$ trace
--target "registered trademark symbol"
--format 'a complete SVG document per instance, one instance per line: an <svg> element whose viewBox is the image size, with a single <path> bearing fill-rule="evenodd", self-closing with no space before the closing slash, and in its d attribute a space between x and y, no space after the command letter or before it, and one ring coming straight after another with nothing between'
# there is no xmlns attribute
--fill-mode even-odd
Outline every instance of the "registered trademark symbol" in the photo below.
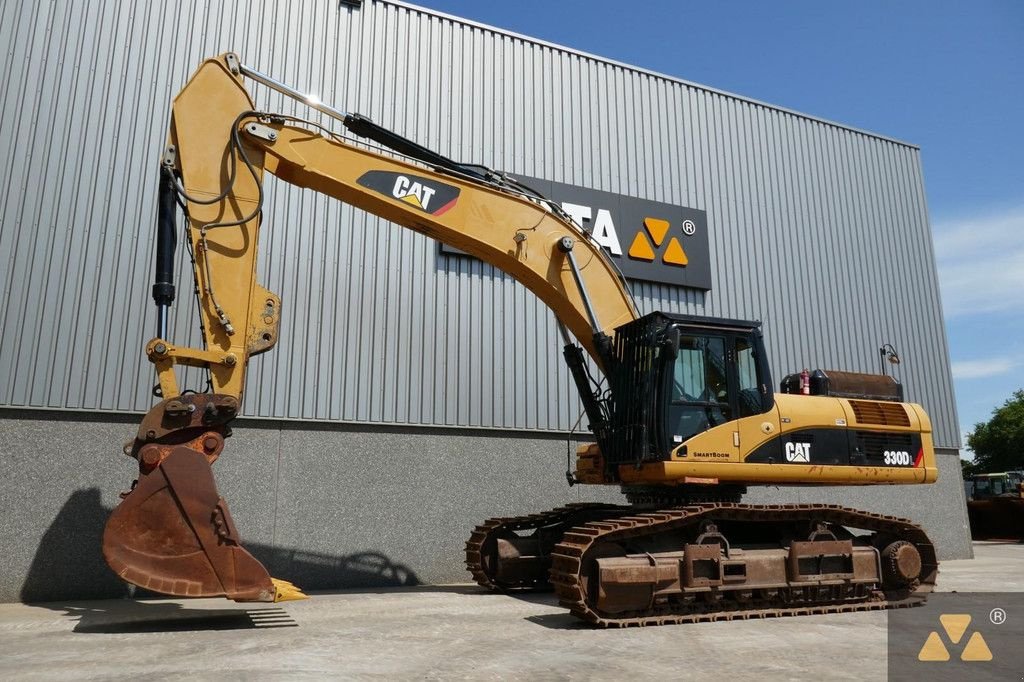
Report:
<svg viewBox="0 0 1024 682"><path fill-rule="evenodd" d="M993 624L998 625L1002 624L1006 621L1007 615L1005 611L1001 608L998 607L991 610L989 616L990 620Z"/></svg>
<svg viewBox="0 0 1024 682"><path fill-rule="evenodd" d="M682 228L683 232L687 235L693 235L696 231L696 226L694 222L689 219L685 219L682 224Z"/></svg>

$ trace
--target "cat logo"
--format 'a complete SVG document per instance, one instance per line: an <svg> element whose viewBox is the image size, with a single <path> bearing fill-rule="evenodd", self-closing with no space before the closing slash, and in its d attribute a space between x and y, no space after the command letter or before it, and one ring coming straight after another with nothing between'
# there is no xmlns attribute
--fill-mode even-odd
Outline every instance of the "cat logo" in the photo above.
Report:
<svg viewBox="0 0 1024 682"><path fill-rule="evenodd" d="M956 645L960 642L967 630L972 618L970 614L944 614L939 617L942 628L951 644ZM960 661L992 661L993 655L980 632L975 631L971 635L960 654ZM937 631L932 631L928 636L917 657L919 661L950 661L950 653Z"/></svg>
<svg viewBox="0 0 1024 682"><path fill-rule="evenodd" d="M459 188L415 175L398 173L387 171L368 171L357 180L358 184L390 197L401 201L434 216L440 216L455 206L460 192Z"/></svg>
<svg viewBox="0 0 1024 682"><path fill-rule="evenodd" d="M787 442L785 445L785 457L788 462L810 462L810 453L811 443Z"/></svg>
<svg viewBox="0 0 1024 682"><path fill-rule="evenodd" d="M643 221L643 228L639 230L633 240L628 252L629 257L641 261L653 262L656 257L655 249L660 248L669 232L671 225L667 220L651 217L645 217ZM665 264L682 267L687 265L689 260L677 236L672 236L660 259ZM693 221L683 221L690 224L682 227L687 234L693 234Z"/></svg>

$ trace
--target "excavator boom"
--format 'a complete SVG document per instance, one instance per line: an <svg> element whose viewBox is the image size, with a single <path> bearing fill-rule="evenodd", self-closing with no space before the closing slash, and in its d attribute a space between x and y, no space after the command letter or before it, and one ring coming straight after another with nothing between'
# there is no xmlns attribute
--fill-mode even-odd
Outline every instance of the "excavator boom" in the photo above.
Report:
<svg viewBox="0 0 1024 682"><path fill-rule="evenodd" d="M561 323L599 363L603 361L600 344L616 327L638 316L623 279L599 245L548 201L496 175L461 166L393 134L390 145L422 159L421 164L362 147L319 126L290 117L257 112L243 82L245 72L264 83L279 86L273 79L245 68L234 54L205 61L174 100L169 140L161 165L156 281L153 294L158 307L158 335L145 348L156 368L161 401L148 413L127 452L139 461L139 479L107 523L103 547L106 560L122 578L145 588L180 596L224 596L241 600L274 600L294 596L290 584L274 583L261 564L244 549L225 501L218 495L210 466L219 455L231 421L239 411L249 357L272 349L279 336L281 299L255 280L265 171L293 184L329 195L471 254L513 276L549 306ZM178 347L167 338L166 311L174 297L173 266L176 203L184 206L204 334L204 348ZM175 372L177 364L208 368L212 392L181 394ZM381 138L380 130L367 120L319 104L315 107L341 119L352 130Z"/></svg>

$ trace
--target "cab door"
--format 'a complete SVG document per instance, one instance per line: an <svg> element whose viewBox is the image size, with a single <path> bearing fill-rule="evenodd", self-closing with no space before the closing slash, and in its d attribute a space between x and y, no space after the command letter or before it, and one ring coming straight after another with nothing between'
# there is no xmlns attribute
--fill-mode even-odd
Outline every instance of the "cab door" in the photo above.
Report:
<svg viewBox="0 0 1024 682"><path fill-rule="evenodd" d="M728 351L730 346L728 335L715 335L693 334L687 330L681 335L679 347L669 378L669 399L666 412L666 425L670 449L698 434L731 421L733 417L733 404L730 398L730 388Z"/></svg>
<svg viewBox="0 0 1024 682"><path fill-rule="evenodd" d="M779 411L773 406L765 412L763 395L771 389L766 384L767 379L762 376L763 359L758 357L759 347L752 337L745 335L737 335L731 338L732 345L730 359L733 381L731 392L734 403L734 412L736 416L734 437L742 460L745 455L767 441L772 448L778 447L779 453L773 453L776 461L781 461L781 441L777 437L780 431Z"/></svg>

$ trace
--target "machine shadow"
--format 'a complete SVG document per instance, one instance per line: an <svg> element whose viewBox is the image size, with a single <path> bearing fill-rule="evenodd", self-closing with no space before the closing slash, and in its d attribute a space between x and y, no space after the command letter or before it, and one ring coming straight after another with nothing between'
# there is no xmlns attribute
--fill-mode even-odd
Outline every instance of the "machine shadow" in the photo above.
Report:
<svg viewBox="0 0 1024 682"><path fill-rule="evenodd" d="M367 590L420 586L421 582L412 569L403 564L395 562L380 552L364 552L336 556L257 543L245 543L245 547L266 566L271 575L284 578L301 587L304 591Z"/></svg>
<svg viewBox="0 0 1024 682"><path fill-rule="evenodd" d="M58 602L37 604L44 607L63 611L67 617L79 620L72 632L95 634L117 634L264 629L299 626L298 622L280 607L221 609L202 609L190 608L174 602L144 602L132 600L121 600L110 602Z"/></svg>
<svg viewBox="0 0 1024 682"><path fill-rule="evenodd" d="M21 601L57 611L76 621L74 633L137 633L258 629L299 626L283 608L273 605L214 609L190 607L178 601L163 601L161 595L129 587L112 573L103 559L101 549L103 529L112 510L102 506L99 488L86 488L72 493L44 533L20 592ZM375 551L336 556L249 542L245 546L275 575L291 580L311 593L382 592L399 588L499 598L508 597L543 606L557 606L557 597L550 591L493 592L474 584L424 585L411 568ZM551 629L574 629L587 626L567 613L534 615L525 619Z"/></svg>
<svg viewBox="0 0 1024 682"><path fill-rule="evenodd" d="M111 512L101 504L101 491L97 488L74 490L43 535L20 591L20 599L24 602L33 602L67 600L116 599L130 596L128 586L107 567L102 556L101 545L104 526Z"/></svg>
<svg viewBox="0 0 1024 682"><path fill-rule="evenodd" d="M525 620L549 629L560 630L594 630L594 627L567 612L563 613L535 615L524 618Z"/></svg>
<svg viewBox="0 0 1024 682"><path fill-rule="evenodd" d="M109 570L102 556L101 545L104 526L112 510L103 506L99 488L75 490L68 498L43 535L19 594L21 601L57 611L78 620L74 632L117 633L261 628L296 626L296 622L279 606L214 609L187 607L175 601L161 601L161 596L139 589L132 589ZM441 587L423 586L413 570L379 552L363 552L347 555L329 555L248 542L245 546L275 575L289 580L310 591L369 591L408 587L429 590L471 590L464 586Z"/></svg>

